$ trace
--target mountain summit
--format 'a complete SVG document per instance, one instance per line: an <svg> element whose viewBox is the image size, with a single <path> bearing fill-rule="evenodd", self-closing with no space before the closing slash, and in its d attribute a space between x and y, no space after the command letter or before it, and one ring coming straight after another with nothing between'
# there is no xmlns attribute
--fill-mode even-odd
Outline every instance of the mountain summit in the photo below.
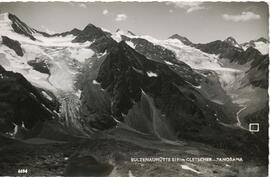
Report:
<svg viewBox="0 0 270 177"><path fill-rule="evenodd" d="M231 45L232 46L239 48L242 48L236 40L236 39L232 37L229 37L227 38L223 41Z"/></svg>
<svg viewBox="0 0 270 177"><path fill-rule="evenodd" d="M10 13L3 13L5 14L0 14L0 27L2 35L6 34L4 33L10 33L8 32L13 31L19 34L25 35L26 36L33 40L35 40L35 37L32 35L37 32L32 28L31 28L23 22L16 16Z"/></svg>
<svg viewBox="0 0 270 177"><path fill-rule="evenodd" d="M260 38L259 38L255 40L251 40L247 42L241 44L242 48L246 50L247 49L250 47L252 47L260 51L260 53L264 54L268 54L269 53L268 49L269 51L269 41L266 39L262 37Z"/></svg>
<svg viewBox="0 0 270 177"><path fill-rule="evenodd" d="M175 34L171 36L170 35L169 39L176 39L180 40L183 44L188 45L192 45L193 43L187 38L178 34Z"/></svg>

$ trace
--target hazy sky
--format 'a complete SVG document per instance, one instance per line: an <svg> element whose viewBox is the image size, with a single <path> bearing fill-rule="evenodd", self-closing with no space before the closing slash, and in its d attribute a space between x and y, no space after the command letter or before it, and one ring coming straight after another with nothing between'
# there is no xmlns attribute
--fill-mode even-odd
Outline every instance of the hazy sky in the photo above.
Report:
<svg viewBox="0 0 270 177"><path fill-rule="evenodd" d="M268 6L266 3L256 2L193 2L189 3L185 2L86 2L82 3L68 2L13 2L7 3L1 2L0 7L1 13L10 12L14 14L33 28L44 31L59 32L63 32L75 28L83 29L87 24L91 23L95 25L109 30L113 32L118 28L125 30L129 30L136 34L147 34L159 39L165 39L176 33L185 36L194 42L207 42L219 39L222 40L229 36L234 36L239 43L262 37L268 38Z"/></svg>

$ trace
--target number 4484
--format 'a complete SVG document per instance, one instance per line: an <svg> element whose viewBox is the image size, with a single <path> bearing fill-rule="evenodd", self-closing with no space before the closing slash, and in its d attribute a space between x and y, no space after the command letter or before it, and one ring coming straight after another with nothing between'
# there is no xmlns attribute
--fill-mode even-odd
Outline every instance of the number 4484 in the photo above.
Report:
<svg viewBox="0 0 270 177"><path fill-rule="evenodd" d="M26 169L18 169L18 173L21 174L25 174L29 171Z"/></svg>

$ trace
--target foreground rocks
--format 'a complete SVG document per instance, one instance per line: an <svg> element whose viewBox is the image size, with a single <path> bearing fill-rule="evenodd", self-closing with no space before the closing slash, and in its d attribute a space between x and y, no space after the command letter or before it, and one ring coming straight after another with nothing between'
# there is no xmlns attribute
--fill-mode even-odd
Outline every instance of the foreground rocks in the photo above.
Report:
<svg viewBox="0 0 270 177"><path fill-rule="evenodd" d="M90 139L83 139L79 138L75 141L58 142L40 138L34 138L22 141L5 139L7 143L0 148L0 175L10 175L14 176L18 175L18 169L27 169L27 175L36 176L44 175L48 176L79 175L87 175L106 176L113 177L118 176L125 177L131 175L145 177L153 176L158 177L162 177L166 176L175 177L180 175L186 177L192 177L196 176L207 177L212 177L216 176L225 177L231 176L238 177L250 176L262 177L267 175L267 166L263 166L252 162L247 163L239 162L147 162L132 162L130 158L161 157L177 157L181 158L204 157L225 157L230 155L216 149L200 144L189 143L184 146L172 146L164 145L162 150L157 150L158 147L154 148L147 148L123 141L115 139L100 138ZM184 169L187 166L195 170L196 172Z"/></svg>

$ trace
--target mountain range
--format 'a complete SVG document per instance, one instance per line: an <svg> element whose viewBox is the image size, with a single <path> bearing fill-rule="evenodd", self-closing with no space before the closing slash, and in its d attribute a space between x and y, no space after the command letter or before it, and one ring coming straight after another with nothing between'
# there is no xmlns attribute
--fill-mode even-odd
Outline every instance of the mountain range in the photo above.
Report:
<svg viewBox="0 0 270 177"><path fill-rule="evenodd" d="M0 15L0 125L1 137L24 140L39 138L61 141L74 140L74 137L97 137L102 136L138 145L146 140L173 145L181 141L201 143L212 148L221 149L243 157L247 161L253 161L263 165L267 164L268 140L268 69L269 59L268 52L269 40L261 38L240 44L232 37L207 43L194 43L185 37L175 34L165 40L161 40L145 35L137 35L130 31L125 32L119 29L113 33L89 23L83 30L75 29L62 33L50 34L33 29L13 14L6 13ZM250 133L249 128L249 123L259 123L261 130L257 133Z"/></svg>

